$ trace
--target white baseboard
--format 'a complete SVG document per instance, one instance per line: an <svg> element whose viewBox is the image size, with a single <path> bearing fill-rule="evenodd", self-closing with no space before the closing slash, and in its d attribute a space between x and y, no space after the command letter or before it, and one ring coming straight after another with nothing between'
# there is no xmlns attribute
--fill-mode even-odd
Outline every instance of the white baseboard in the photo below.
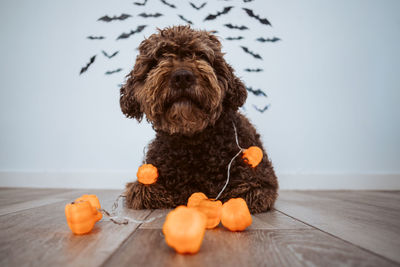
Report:
<svg viewBox="0 0 400 267"><path fill-rule="evenodd" d="M38 171L0 171L0 187L23 187L46 188L82 188L105 189L123 189L126 183L136 179L136 171L92 171L60 172L50 171L52 172ZM400 174L319 174L277 173L280 189L285 190L400 190Z"/></svg>

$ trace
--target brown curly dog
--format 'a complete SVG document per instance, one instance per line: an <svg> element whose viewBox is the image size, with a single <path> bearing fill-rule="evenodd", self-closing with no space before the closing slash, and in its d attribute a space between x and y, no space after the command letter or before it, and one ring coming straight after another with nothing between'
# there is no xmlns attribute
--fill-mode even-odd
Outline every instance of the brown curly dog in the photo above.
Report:
<svg viewBox="0 0 400 267"><path fill-rule="evenodd" d="M234 124L237 129L238 140L241 147L246 148L252 146L262 147L259 135L246 117L237 111L243 105L247 97L247 92L242 82L234 75L232 67L224 60L220 42L216 37L208 32L194 30L187 26L176 26L161 30L143 41L139 47L139 53L134 68L128 76L127 83L120 89L120 103L122 111L128 118L135 118L140 122L144 114L155 130L156 137L149 146L145 161L157 167L159 174L157 182L151 185L146 185L136 182L128 183L125 191L127 206L134 209L172 208L186 203L189 196L195 192L202 192L210 198L215 198L224 186L227 178L227 167L230 161L239 151L235 139ZM245 199L252 213L266 211L272 207L277 197L278 184L276 176L267 155L263 149L264 155L262 162L255 168L250 167L240 156L233 161L230 172L230 181L219 199L223 202L238 197Z"/></svg>

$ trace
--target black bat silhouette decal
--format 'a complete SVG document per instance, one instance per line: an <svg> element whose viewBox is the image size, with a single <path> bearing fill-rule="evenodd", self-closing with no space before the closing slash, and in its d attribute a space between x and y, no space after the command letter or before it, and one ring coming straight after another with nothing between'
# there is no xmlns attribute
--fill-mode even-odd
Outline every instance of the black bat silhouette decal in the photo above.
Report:
<svg viewBox="0 0 400 267"><path fill-rule="evenodd" d="M244 71L249 72L261 72L264 70L260 68L253 69L247 68L245 69L244 70Z"/></svg>
<svg viewBox="0 0 400 267"><path fill-rule="evenodd" d="M199 10L203 8L207 3L208 2L205 2L199 6L194 5L192 2L189 2L191 6L197 10Z"/></svg>
<svg viewBox="0 0 400 267"><path fill-rule="evenodd" d="M110 71L105 72L105 75L109 75L120 72L121 70L122 72L122 68L118 68L118 69Z"/></svg>
<svg viewBox="0 0 400 267"><path fill-rule="evenodd" d="M225 24L223 25L230 29L246 30L249 28L245 26L244 25L240 26L233 25L229 23L230 24Z"/></svg>
<svg viewBox="0 0 400 267"><path fill-rule="evenodd" d="M80 75L88 70L89 66L90 66L94 63L96 56L97 55L95 55L91 57L89 61L86 65L87 66L82 67L80 73Z"/></svg>
<svg viewBox="0 0 400 267"><path fill-rule="evenodd" d="M159 13L152 14L140 13L138 16L145 18L153 17L156 18L164 15Z"/></svg>
<svg viewBox="0 0 400 267"><path fill-rule="evenodd" d="M122 39L126 39L130 37L132 35L136 33L139 33L143 31L143 29L148 25L142 25L138 26L136 30L132 30L128 33L123 33L119 36L118 36L117 40Z"/></svg>
<svg viewBox="0 0 400 267"><path fill-rule="evenodd" d="M103 55L108 58L110 59L117 55L119 52L120 51L117 51L110 55L108 54L103 50L102 51Z"/></svg>
<svg viewBox="0 0 400 267"><path fill-rule="evenodd" d="M187 23L192 25L193 23L193 22L187 19L182 15L179 15L178 13L179 19L180 17L183 21L187 22Z"/></svg>
<svg viewBox="0 0 400 267"><path fill-rule="evenodd" d="M271 38L273 39L269 38L266 39L262 37L255 39L260 42L276 42L282 40L279 38L275 37Z"/></svg>
<svg viewBox="0 0 400 267"><path fill-rule="evenodd" d="M114 20L121 20L121 21L133 16L129 15L130 14L123 14L125 13L121 14L120 16L116 16L110 17L107 15L104 16L98 19L98 21L110 22Z"/></svg>
<svg viewBox="0 0 400 267"><path fill-rule="evenodd" d="M172 4L171 4L164 0L160 0L162 3L172 8L176 8L176 6Z"/></svg>
<svg viewBox="0 0 400 267"><path fill-rule="evenodd" d="M249 17L255 18L256 19L261 23L265 25L268 25L272 26L270 22L265 18L261 18L257 15L255 15L253 11L251 9L243 8L243 10L245 10Z"/></svg>
<svg viewBox="0 0 400 267"><path fill-rule="evenodd" d="M251 55L255 58L262 60L262 57L258 54L255 53L251 51L246 47L244 46L240 46L246 53Z"/></svg>
<svg viewBox="0 0 400 267"><path fill-rule="evenodd" d="M268 109L270 105L267 105L263 108L259 108L255 105L252 106L258 111L258 112L263 113Z"/></svg>
<svg viewBox="0 0 400 267"><path fill-rule="evenodd" d="M216 13L218 14L210 14L203 20L205 21L210 20L214 20L218 17L224 14L230 13L228 12L234 7L232 6L227 6L229 7L224 7L223 11L219 12Z"/></svg>
<svg viewBox="0 0 400 267"><path fill-rule="evenodd" d="M106 38L103 36L88 36L87 39L94 40L101 40Z"/></svg>
<svg viewBox="0 0 400 267"><path fill-rule="evenodd" d="M144 2L143 3L137 2L132 3L139 6L143 6L146 5L146 4L148 0L144 0Z"/></svg>
<svg viewBox="0 0 400 267"><path fill-rule="evenodd" d="M255 89L255 90L251 87L246 87L246 90L250 92L256 96L262 96L267 97L267 95L260 89Z"/></svg>
<svg viewBox="0 0 400 267"><path fill-rule="evenodd" d="M245 38L241 36L240 36L236 37L227 37L226 40L241 40Z"/></svg>

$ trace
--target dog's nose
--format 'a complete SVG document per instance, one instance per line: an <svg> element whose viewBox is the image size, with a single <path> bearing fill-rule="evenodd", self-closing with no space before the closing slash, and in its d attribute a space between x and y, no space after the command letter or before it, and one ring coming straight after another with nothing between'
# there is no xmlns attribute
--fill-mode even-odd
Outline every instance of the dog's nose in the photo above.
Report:
<svg viewBox="0 0 400 267"><path fill-rule="evenodd" d="M189 88L195 81L195 77L193 73L191 71L183 69L181 69L174 72L171 77L171 83L174 88L178 89L182 89Z"/></svg>

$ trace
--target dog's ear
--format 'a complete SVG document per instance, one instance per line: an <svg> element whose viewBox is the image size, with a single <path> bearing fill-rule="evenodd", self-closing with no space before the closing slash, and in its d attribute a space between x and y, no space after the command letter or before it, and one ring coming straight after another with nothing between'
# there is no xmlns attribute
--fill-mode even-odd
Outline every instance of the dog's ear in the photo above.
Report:
<svg viewBox="0 0 400 267"><path fill-rule="evenodd" d="M235 111L244 104L247 98L247 91L242 81L235 75L232 67L227 63L223 57L225 55L221 51L221 43L215 35L208 31L208 37L212 43L211 47L216 51L216 56L214 64L215 69L217 73L218 78L220 79L220 83L226 87L225 93L224 104L225 108L230 109Z"/></svg>
<svg viewBox="0 0 400 267"><path fill-rule="evenodd" d="M143 117L143 112L140 105L135 96L135 94L139 87L142 86L146 79L148 72L155 66L157 62L154 55L157 51L154 47L154 43L157 43L156 37L157 36L153 35L148 38L142 41L138 48L139 54L136 58L135 64L133 69L127 76L127 80L125 84L121 87L120 92L120 104L122 112L129 118L135 118L140 122Z"/></svg>
<svg viewBox="0 0 400 267"><path fill-rule="evenodd" d="M225 94L224 103L225 108L227 108L235 111L244 104L247 98L247 91L242 81L234 74L234 70L233 69L229 64L225 63L226 65L226 69L227 87L228 87Z"/></svg>
<svg viewBox="0 0 400 267"><path fill-rule="evenodd" d="M128 74L128 79L126 83L120 88L120 106L123 113L124 114L129 118L134 118L138 120L139 122L141 121L143 117L143 113L141 110L140 105L135 98L134 94L135 90L135 86L136 82L134 76L134 71L133 69L129 75Z"/></svg>

